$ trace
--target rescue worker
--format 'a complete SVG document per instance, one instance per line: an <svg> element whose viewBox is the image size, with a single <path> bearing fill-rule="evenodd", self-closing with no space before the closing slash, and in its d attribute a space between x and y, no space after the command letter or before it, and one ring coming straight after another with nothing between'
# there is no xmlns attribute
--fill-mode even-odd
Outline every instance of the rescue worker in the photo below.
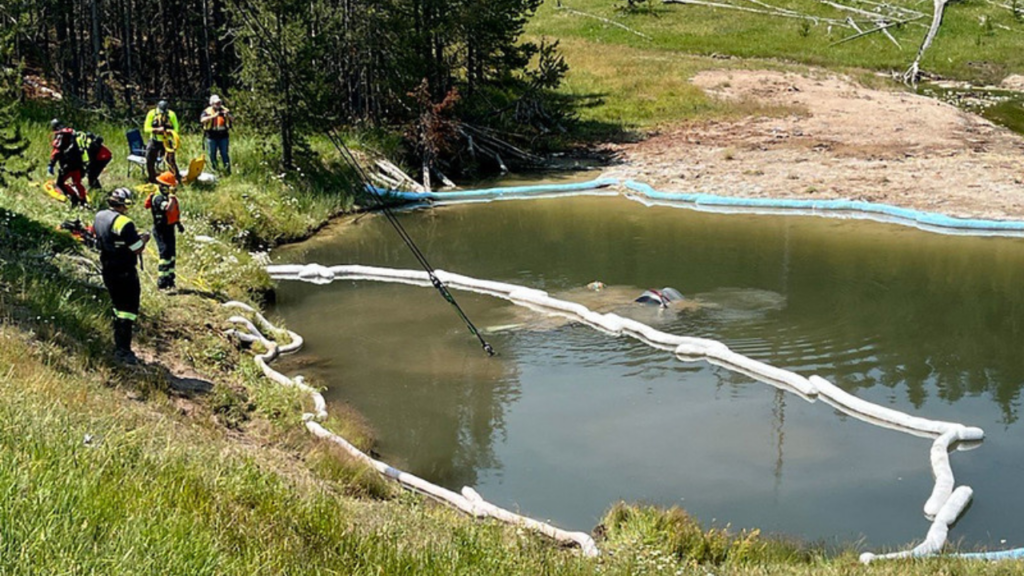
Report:
<svg viewBox="0 0 1024 576"><path fill-rule="evenodd" d="M102 188L99 177L112 158L111 152L103 143L102 137L90 132L76 132L76 141L79 148L82 152L83 163L85 164L90 189Z"/></svg>
<svg viewBox="0 0 1024 576"><path fill-rule="evenodd" d="M138 316L140 300L140 285L136 263L150 237L148 233L139 233L134 223L126 214L129 206L133 204L132 192L126 188L118 188L111 192L107 200L109 208L101 211L95 217L94 228L99 246L103 281L111 297L114 314L113 326L115 349L114 356L116 361L130 365L138 364L138 360L131 348L133 328Z"/></svg>
<svg viewBox="0 0 1024 576"><path fill-rule="evenodd" d="M56 177L55 186L70 200L72 207L88 204L87 193L81 182L83 170L83 154L78 145L74 130L64 126L60 120L54 118L49 125L53 133L52 148L47 171L50 176L54 175L55 164L60 163L60 170ZM72 184L66 183L69 178Z"/></svg>
<svg viewBox="0 0 1024 576"><path fill-rule="evenodd" d="M218 170L217 155L218 150L223 162L225 174L231 175L231 165L229 153L229 134L233 121L233 117L230 111L223 105L220 97L216 94L211 96L209 102L210 106L202 112L200 120L203 127L208 149L208 154L214 170Z"/></svg>
<svg viewBox="0 0 1024 576"><path fill-rule="evenodd" d="M166 154L168 142L176 150L179 128L179 124L175 112L168 109L168 103L164 100L160 100L156 107L148 112L143 128L146 134L150 134L150 140L146 149L146 162L148 182L155 184L157 176L155 166L157 159L162 153ZM173 156L173 148L170 156L165 156L165 160L177 179L179 172Z"/></svg>
<svg viewBox="0 0 1024 576"><path fill-rule="evenodd" d="M157 244L159 255L158 280L157 286L161 290L175 289L176 247L176 230L183 232L184 228L180 218L180 207L175 191L175 181L169 174L165 173L158 177L158 191L149 195L146 200L145 207L150 209L153 217L153 235Z"/></svg>

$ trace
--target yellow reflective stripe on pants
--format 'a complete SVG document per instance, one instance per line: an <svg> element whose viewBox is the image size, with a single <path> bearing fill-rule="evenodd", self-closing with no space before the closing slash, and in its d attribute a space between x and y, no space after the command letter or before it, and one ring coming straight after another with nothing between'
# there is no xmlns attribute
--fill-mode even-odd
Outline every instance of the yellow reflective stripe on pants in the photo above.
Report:
<svg viewBox="0 0 1024 576"><path fill-rule="evenodd" d="M121 319L128 320L133 322L137 320L137 314L126 312L120 311L115 309L114 312L116 318Z"/></svg>

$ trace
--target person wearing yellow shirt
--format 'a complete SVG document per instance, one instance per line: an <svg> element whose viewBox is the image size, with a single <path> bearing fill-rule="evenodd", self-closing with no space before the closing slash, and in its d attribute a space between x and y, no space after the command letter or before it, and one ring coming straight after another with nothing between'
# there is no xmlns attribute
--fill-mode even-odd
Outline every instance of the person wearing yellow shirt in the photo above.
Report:
<svg viewBox="0 0 1024 576"><path fill-rule="evenodd" d="M144 125L144 131L151 137L146 149L146 156L147 178L150 183L157 184L157 176L155 166L157 158L163 153L169 166L176 178L180 177L174 157L178 142L179 126L178 120L174 111L168 109L168 104L165 100L161 100L154 109L148 112Z"/></svg>

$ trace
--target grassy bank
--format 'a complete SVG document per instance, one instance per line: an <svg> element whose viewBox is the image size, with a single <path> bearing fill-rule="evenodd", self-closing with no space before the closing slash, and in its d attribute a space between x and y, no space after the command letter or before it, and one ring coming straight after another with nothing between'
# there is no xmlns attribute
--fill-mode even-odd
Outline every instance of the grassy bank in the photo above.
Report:
<svg viewBox="0 0 1024 576"><path fill-rule="evenodd" d="M595 139L614 136L616 131L645 130L675 122L738 118L750 114L777 115L799 111L794 109L768 106L753 102L726 102L709 97L699 88L690 83L690 79L700 71L727 68L740 68L751 65L743 61L725 61L668 50L657 50L625 44L612 47L594 40L571 36L561 39L560 48L571 67L560 90L579 104L581 137ZM759 61L758 66L773 69L806 71L806 67Z"/></svg>
<svg viewBox="0 0 1024 576"><path fill-rule="evenodd" d="M0 573L7 574L660 574L1001 574L1024 571L1014 565L973 564L954 560L887 563L861 568L853 550L829 551L746 533L704 528L681 511L622 505L613 507L597 531L604 556L590 561L524 531L467 518L415 496L400 492L328 445L310 439L300 425L304 399L263 379L248 354L221 334L228 314L219 305L228 298L257 302L269 284L258 250L303 236L352 203L326 169L275 177L260 150L261 142L242 133L233 141L236 174L210 187L184 189L181 194L187 228L179 244L180 293L159 294L152 263L143 272L143 303L137 343L150 361L143 369L126 369L111 363L110 304L99 279L95 256L54 227L71 216L91 221L91 211L74 212L41 192L45 166L37 167L32 181L0 190L0 469ZM373 432L340 406L327 426L368 449ZM28 112L25 123L35 159L47 156L47 113ZM124 126L78 118L76 126L101 133L116 149ZM120 157L107 171L106 187L139 184ZM139 205L130 214L147 229L151 219ZM321 160L328 169L334 162L325 149ZM192 135L184 150L195 149L199 137Z"/></svg>
<svg viewBox="0 0 1024 576"><path fill-rule="evenodd" d="M930 22L932 5L904 0L891 3L924 13L926 17L891 30L902 49L883 36L876 34L837 45L831 44L856 33L850 29L813 22L703 6L653 4L653 9L625 12L620 9L626 3L615 0L562 0L564 6L616 21L650 38L645 38L624 29L558 9L555 0L546 0L529 26L530 34L588 40L604 46L627 46L648 50L678 52L697 55L723 55L743 58L776 59L832 68L863 68L883 71L904 70L913 58ZM1024 55L1019 48L1024 25L1011 10L980 0L949 3L939 34L922 61L923 69L936 74L981 82L997 82L1007 75L1024 71ZM814 0L783 0L769 4L806 15L843 20L848 16L861 17ZM845 3L863 10L873 10L868 4Z"/></svg>
<svg viewBox="0 0 1024 576"><path fill-rule="evenodd" d="M901 49L879 33L832 47L832 43L854 33L845 28L711 7L653 3L653 10L623 11L620 0L563 0L562 6L620 23L632 31L558 8L555 0L546 0L528 27L529 35L559 39L570 69L562 90L584 104L580 118L593 123L618 123L632 128L647 129L671 122L725 118L751 113L783 113L787 110L762 110L749 103L727 104L711 100L688 82L700 70L731 68L783 69L806 73L808 65L849 72L866 79L867 71L888 72L905 70L912 60L930 22L930 5L913 2L895 3L929 14L928 18L891 30ZM1024 51L1020 50L1024 26L1010 10L979 0L950 3L939 35L921 63L924 71L979 83L996 83L1009 74L1024 73ZM770 4L809 15L842 19L849 15L814 0L785 0ZM856 4L863 10L871 6Z"/></svg>

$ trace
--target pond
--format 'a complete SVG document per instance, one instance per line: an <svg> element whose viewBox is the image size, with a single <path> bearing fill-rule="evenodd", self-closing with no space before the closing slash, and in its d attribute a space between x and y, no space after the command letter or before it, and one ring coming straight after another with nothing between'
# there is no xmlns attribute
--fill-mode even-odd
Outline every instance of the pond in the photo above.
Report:
<svg viewBox="0 0 1024 576"><path fill-rule="evenodd" d="M918 88L918 93L939 99L963 109L980 115L992 122L1007 128L1019 134L1024 134L1024 93L1018 91L1006 90L995 88L954 86L924 82Z"/></svg>
<svg viewBox="0 0 1024 576"><path fill-rule="evenodd" d="M617 499L683 507L709 525L755 528L833 543L864 539L865 546L902 546L923 537L929 525L921 510L933 484L929 460L931 441L872 426L705 362L685 363L627 337L612 337L582 325L555 321L494 298L467 293L454 294L500 354L488 359L451 309L431 288L346 281L323 286L281 281L275 313L306 338L306 350L283 366L328 387L327 400L352 404L373 425L382 459L449 488L472 486L493 503L572 529L590 530ZM1019 349L1024 321L1024 240L945 236L894 225L826 218L707 214L667 207L646 207L622 198L575 197L448 206L399 214L406 228L436 267L470 276L516 283L655 325L660 331L719 339L739 353L806 375L819 374L861 398L921 416L983 427L988 435L982 447L950 456L958 484L973 486L976 500L949 536L970 546L1022 546L1024 439L1018 418L1024 361ZM277 262L353 263L416 269L416 262L383 217L371 215L333 225L311 240L276 252ZM688 297L685 304L659 312L630 302L645 288L675 287ZM585 287L595 280L608 286L598 293Z"/></svg>

